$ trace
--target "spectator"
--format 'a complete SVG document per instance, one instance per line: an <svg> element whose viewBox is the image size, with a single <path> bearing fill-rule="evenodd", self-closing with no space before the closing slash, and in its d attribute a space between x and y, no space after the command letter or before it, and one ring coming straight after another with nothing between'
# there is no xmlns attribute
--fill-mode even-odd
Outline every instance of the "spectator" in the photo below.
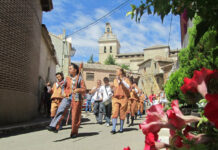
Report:
<svg viewBox="0 0 218 150"><path fill-rule="evenodd" d="M87 89L87 93L85 97L86 99L86 106L85 110L86 114L88 110L90 113L92 111L91 106L91 102L92 96L90 91L88 90Z"/></svg>

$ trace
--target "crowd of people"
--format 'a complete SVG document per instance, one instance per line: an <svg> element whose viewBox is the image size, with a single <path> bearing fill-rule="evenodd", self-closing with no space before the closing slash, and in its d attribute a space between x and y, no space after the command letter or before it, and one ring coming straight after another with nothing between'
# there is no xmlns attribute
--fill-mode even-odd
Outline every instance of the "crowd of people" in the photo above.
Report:
<svg viewBox="0 0 218 150"><path fill-rule="evenodd" d="M119 117L120 126L118 132L121 133L123 132L124 123L125 119L129 127L134 125L134 120L137 119L137 116L141 117L146 111L146 107L160 103L164 105L167 103L164 92L162 91L156 95L152 91L152 93L149 97L143 93L143 92L137 85L137 81L132 77L127 77L123 69L117 69L116 77L111 85L109 82L109 78L105 77L102 84L102 80L97 80L96 86L89 90L86 89L85 83L80 72L81 68L72 62L69 68L69 76L64 79L62 72L56 73L57 82L53 84L52 88L47 88L49 93L51 94L51 106L50 115L52 119L51 122L47 128L50 131L54 132L58 132L62 127L62 120L67 117L66 122L68 122L71 113L71 126L72 128L70 137L74 138L78 136L78 130L80 125L81 119L81 115L83 100L86 99L86 106L85 110L87 114L89 112L94 114L96 119L96 124L103 124L105 119L105 125L108 127L112 126L111 134L117 133L117 123Z"/></svg>

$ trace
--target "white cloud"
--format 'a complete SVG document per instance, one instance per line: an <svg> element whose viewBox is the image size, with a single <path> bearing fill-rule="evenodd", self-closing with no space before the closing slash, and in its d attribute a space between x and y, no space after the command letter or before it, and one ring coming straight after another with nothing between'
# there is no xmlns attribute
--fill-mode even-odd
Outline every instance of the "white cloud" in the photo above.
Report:
<svg viewBox="0 0 218 150"><path fill-rule="evenodd" d="M112 26L112 30L114 34L116 34L120 42L121 46L121 53L130 52L143 52L144 48L154 45L159 44L167 45L169 33L169 18L170 17L166 18L166 23L162 24L161 20L154 17L156 19L152 19L152 16L146 16L143 21L139 24L127 17L120 18L111 16L110 18L105 19L97 24L87 29L77 33L71 36L72 38L72 44L77 50L75 56L71 59L87 61L93 53L96 60L98 57L98 40L104 32L105 24L106 22L110 22ZM93 10L93 14L89 14L85 13L78 8L77 10L67 15L69 19L64 19L64 21L58 25L49 25L48 30L56 34L60 34L64 28L67 30L67 35L87 25L92 22L96 19L106 14L108 10L101 8L97 8ZM172 28L170 44L172 49L180 48L180 35L179 24L178 20L174 20L172 24ZM55 12L55 15L62 11L61 8ZM45 18L52 18L55 16L45 16ZM79 8L83 8L82 4Z"/></svg>

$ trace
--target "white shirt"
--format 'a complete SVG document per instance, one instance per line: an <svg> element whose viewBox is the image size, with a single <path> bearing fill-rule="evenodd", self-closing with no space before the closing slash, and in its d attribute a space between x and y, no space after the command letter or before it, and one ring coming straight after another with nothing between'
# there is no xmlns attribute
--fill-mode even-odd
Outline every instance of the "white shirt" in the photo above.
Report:
<svg viewBox="0 0 218 150"><path fill-rule="evenodd" d="M103 97L103 102L108 100L109 99L113 96L112 90L110 86L111 85L106 86L104 85L100 87L100 92L102 93Z"/></svg>
<svg viewBox="0 0 218 150"><path fill-rule="evenodd" d="M100 89L99 87L95 93L94 93L92 98L93 98L94 101L98 101L102 99L102 94L100 90ZM97 88L96 87L94 88L93 89L93 90Z"/></svg>

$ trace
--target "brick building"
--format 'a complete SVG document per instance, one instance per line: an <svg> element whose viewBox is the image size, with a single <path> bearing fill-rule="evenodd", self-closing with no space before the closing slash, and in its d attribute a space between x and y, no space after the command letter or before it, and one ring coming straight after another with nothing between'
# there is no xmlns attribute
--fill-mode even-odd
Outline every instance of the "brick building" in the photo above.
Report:
<svg viewBox="0 0 218 150"><path fill-rule="evenodd" d="M85 82L87 89L89 89L89 90L96 86L97 80L102 80L103 82L104 77L108 77L111 84L116 76L116 70L121 67L115 65L111 65L95 64L83 64L83 78ZM79 65L79 63L75 63L78 65Z"/></svg>
<svg viewBox="0 0 218 150"><path fill-rule="evenodd" d="M0 40L0 56L1 60L0 67L0 99L1 103L0 108L0 125L29 120L37 115L38 83L39 69L39 59L41 32L42 11L49 11L53 8L52 4L52 0L15 0L13 1L0 1L0 31L1 35Z"/></svg>

